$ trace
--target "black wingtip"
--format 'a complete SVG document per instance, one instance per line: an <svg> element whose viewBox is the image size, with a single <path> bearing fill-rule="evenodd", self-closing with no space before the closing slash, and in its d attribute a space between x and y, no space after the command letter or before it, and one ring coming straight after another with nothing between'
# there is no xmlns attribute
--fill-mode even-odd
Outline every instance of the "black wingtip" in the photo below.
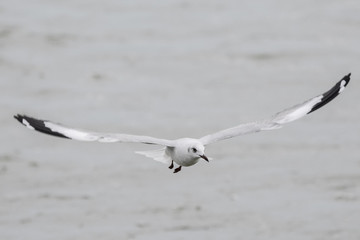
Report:
<svg viewBox="0 0 360 240"><path fill-rule="evenodd" d="M347 85L350 81L351 73L347 74L349 75L344 76L341 80L341 81L344 80L346 82L344 86L346 87Z"/></svg>
<svg viewBox="0 0 360 240"><path fill-rule="evenodd" d="M46 120L41 120L30 117L25 115L17 114L13 116L16 119L23 125L30 129L34 130L47 134L59 137L66 138L70 138L63 134L56 131L46 126Z"/></svg>
<svg viewBox="0 0 360 240"><path fill-rule="evenodd" d="M22 120L24 119L24 115L16 114L17 115L12 116L20 122L20 123L24 125Z"/></svg>
<svg viewBox="0 0 360 240"><path fill-rule="evenodd" d="M336 83L335 86L328 91L323 94L322 93L322 98L320 102L313 106L313 108L308 113L308 114L320 108L325 105L331 101L343 91L346 87L350 81L351 72L350 74L344 76L341 80ZM344 82L345 80L345 84Z"/></svg>

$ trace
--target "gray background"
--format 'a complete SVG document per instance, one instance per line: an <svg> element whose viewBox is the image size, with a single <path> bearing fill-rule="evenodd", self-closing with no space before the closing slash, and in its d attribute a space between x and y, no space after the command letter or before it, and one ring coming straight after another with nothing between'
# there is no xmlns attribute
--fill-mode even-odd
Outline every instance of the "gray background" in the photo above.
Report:
<svg viewBox="0 0 360 240"><path fill-rule="evenodd" d="M20 239L216 239L344 239L351 240L360 239L360 109L359 105L360 21L360 1L339 1L208 1L162 0L158 1L16 0L0 2L0 118L1 124L0 147L0 238L5 240ZM244 122L265 117L323 92L350 71L353 79L345 93L323 109L280 130L245 136L209 146L206 154L214 159L209 164L204 161L175 175L166 166L132 152L136 150L154 149L157 147L129 144L107 144L75 142L47 136L27 130L11 117L17 112L74 126L92 130L144 134L166 138L197 137Z"/></svg>

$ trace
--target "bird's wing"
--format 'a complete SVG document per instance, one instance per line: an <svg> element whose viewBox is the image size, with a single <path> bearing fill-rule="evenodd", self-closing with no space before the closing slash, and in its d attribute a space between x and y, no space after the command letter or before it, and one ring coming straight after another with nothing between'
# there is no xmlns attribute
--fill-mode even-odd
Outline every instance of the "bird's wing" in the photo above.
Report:
<svg viewBox="0 0 360 240"><path fill-rule="evenodd" d="M205 145L213 143L222 140L246 134L258 132L264 130L271 130L281 128L283 124L291 122L301 118L310 113L320 108L328 103L343 91L349 82L351 73L345 76L338 82L329 90L323 94L310 99L305 102L284 110L265 120L242 124L235 127L223 130L200 138L200 141Z"/></svg>
<svg viewBox="0 0 360 240"><path fill-rule="evenodd" d="M170 140L162 139L146 136L131 135L127 134L107 133L94 132L83 130L71 128L50 121L37 119L23 115L18 114L13 116L21 123L30 129L38 131L47 134L55 136L60 137L82 141L95 141L108 143L117 142L127 142L138 143L153 144L165 146L174 146L174 141Z"/></svg>

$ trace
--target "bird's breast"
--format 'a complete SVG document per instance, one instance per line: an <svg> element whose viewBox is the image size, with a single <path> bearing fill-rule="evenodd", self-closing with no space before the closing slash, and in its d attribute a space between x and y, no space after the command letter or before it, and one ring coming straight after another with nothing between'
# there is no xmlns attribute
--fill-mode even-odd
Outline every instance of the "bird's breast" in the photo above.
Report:
<svg viewBox="0 0 360 240"><path fill-rule="evenodd" d="M181 166L185 166L185 167L194 165L195 164L199 161L199 158L194 158L191 156L186 152L178 152L174 151L171 155L172 160L177 164Z"/></svg>

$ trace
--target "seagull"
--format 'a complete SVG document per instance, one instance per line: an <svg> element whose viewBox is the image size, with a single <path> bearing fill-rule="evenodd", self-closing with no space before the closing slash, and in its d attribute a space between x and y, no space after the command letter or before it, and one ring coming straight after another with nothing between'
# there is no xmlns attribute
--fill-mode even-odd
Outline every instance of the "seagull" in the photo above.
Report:
<svg viewBox="0 0 360 240"><path fill-rule="evenodd" d="M271 117L261 120L243 124L207 135L200 138L182 138L174 140L163 139L147 136L134 135L118 133L106 133L96 132L67 127L63 125L46 120L42 120L24 115L18 114L13 117L28 128L37 131L54 136L81 141L95 141L107 143L120 142L141 143L159 145L163 147L161 149L136 152L150 158L168 165L170 169L174 169L174 163L177 164L174 173L181 171L181 168L191 166L195 164L201 159L209 162L209 158L205 154L205 146L223 140L243 135L266 130L273 130L281 128L285 124L301 118L327 104L342 92L346 87L350 80L351 72L334 85L331 89L324 93L292 107L286 109L277 113Z"/></svg>

